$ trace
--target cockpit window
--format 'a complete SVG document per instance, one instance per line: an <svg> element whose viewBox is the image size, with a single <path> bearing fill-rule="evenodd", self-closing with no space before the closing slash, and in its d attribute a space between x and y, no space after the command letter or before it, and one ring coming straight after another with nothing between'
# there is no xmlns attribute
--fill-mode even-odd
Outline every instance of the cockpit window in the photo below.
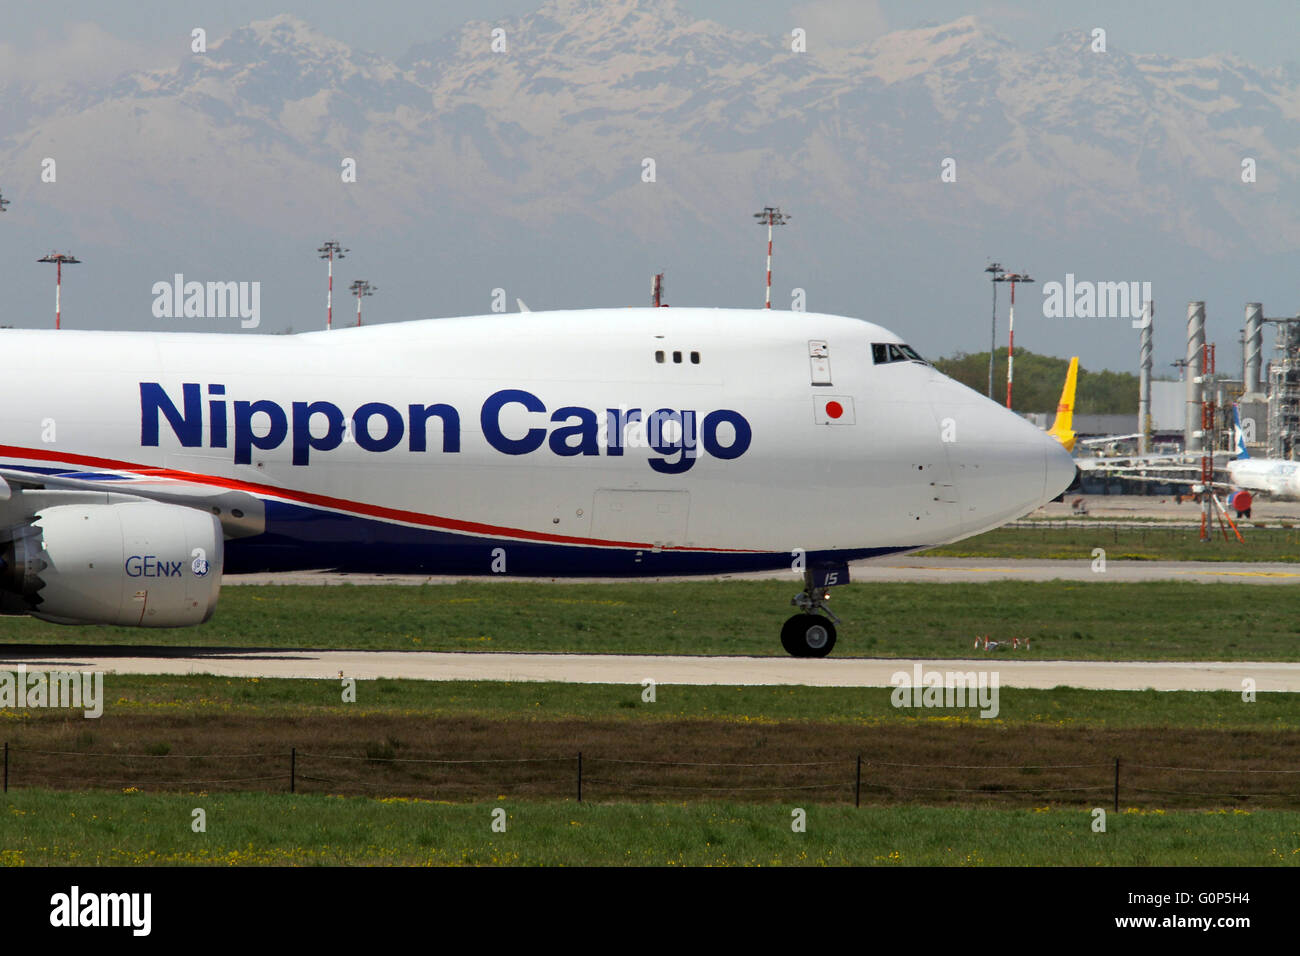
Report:
<svg viewBox="0 0 1300 956"><path fill-rule="evenodd" d="M872 343L872 355L874 364L885 364L903 361L914 361L928 364L916 351L906 344L896 343Z"/></svg>

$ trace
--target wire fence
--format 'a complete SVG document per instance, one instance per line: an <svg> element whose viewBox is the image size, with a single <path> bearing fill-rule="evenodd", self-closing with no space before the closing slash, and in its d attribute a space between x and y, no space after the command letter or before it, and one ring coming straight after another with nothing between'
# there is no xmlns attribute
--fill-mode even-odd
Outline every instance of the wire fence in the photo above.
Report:
<svg viewBox="0 0 1300 956"><path fill-rule="evenodd" d="M1119 539L1159 542L1199 536L1200 515L1199 511L1187 519L1171 520L1061 518L1026 519L1010 522L996 531L1037 532L1042 538L1053 532L1087 532L1091 535L1110 535L1116 543ZM1269 531L1270 539L1290 543L1300 542L1300 519L1273 519L1266 522L1243 519L1237 522L1239 527Z"/></svg>
<svg viewBox="0 0 1300 956"><path fill-rule="evenodd" d="M1300 768L1178 766L1112 759L1098 762L1050 764L900 763L859 754L837 759L790 762L735 762L651 760L576 752L552 756L486 757L403 755L381 751L358 754L297 750L235 754L130 753L27 749L4 743L3 792L19 786L56 789L182 792L193 790L347 794L430 799L477 799L506 794L610 801L659 795L675 797L817 795L829 802L891 804L941 801L967 803L977 800L1016 804L1032 797L1039 801L1108 803L1118 812L1121 806L1187 808L1261 806L1300 807ZM1214 781L1210 790L1196 780Z"/></svg>

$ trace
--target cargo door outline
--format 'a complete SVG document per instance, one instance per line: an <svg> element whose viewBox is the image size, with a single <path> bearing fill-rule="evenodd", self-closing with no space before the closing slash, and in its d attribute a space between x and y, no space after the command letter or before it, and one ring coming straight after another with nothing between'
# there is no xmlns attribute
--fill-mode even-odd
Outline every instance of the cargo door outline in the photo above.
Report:
<svg viewBox="0 0 1300 956"><path fill-rule="evenodd" d="M600 540L645 543L653 550L689 544L690 492L637 489L598 489L594 495L592 535Z"/></svg>

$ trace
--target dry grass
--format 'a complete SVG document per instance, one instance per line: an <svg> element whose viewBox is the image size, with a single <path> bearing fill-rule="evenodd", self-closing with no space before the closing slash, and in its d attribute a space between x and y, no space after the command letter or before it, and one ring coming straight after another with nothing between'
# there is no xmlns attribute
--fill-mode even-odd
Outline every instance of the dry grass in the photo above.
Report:
<svg viewBox="0 0 1300 956"><path fill-rule="evenodd" d="M462 802L504 795L532 799L572 798L577 790L577 753L582 750L585 800L728 799L852 803L857 755L863 756L863 803L990 806L1111 805L1115 756L1122 759L1120 806L1153 808L1300 807L1300 774L1247 774L1244 769L1300 769L1300 733L1288 731L1222 731L1179 728L1117 729L1009 726L976 718L927 718L868 727L829 723L785 722L760 725L710 720L553 720L377 715L284 717L119 715L107 726L50 714L8 729L11 788L197 791L289 790L290 748L297 748L297 792L416 797ZM810 764L806 766L684 766L658 762L729 764ZM1214 768L1229 773L1197 773L1148 767ZM483 763L422 763L426 759L477 760ZM975 765L1038 769L967 769Z"/></svg>

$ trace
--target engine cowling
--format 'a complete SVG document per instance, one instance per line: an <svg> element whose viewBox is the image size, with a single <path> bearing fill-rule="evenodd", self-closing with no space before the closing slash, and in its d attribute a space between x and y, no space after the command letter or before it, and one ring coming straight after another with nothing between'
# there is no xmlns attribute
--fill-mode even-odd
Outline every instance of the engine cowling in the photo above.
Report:
<svg viewBox="0 0 1300 956"><path fill-rule="evenodd" d="M223 536L219 520L208 511L148 501L105 504L68 504L43 508L29 524L17 528L0 547L0 604L7 613L25 613L55 623L167 627L197 625L207 620L214 611L219 593L223 555Z"/></svg>

